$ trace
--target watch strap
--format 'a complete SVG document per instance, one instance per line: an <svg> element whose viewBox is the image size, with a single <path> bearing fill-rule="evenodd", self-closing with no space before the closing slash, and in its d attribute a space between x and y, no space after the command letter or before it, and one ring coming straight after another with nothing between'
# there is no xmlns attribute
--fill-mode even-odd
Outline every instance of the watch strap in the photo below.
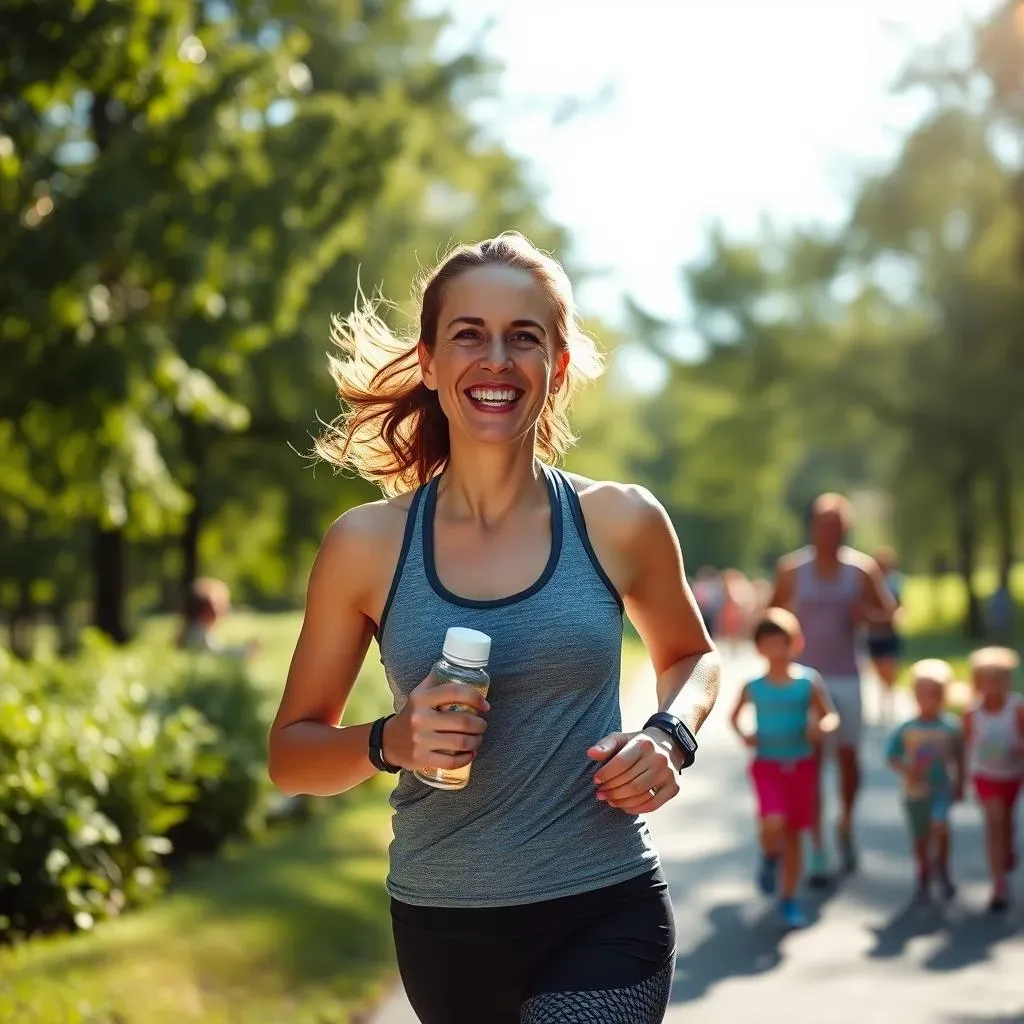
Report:
<svg viewBox="0 0 1024 1024"><path fill-rule="evenodd" d="M383 755L382 747L384 726L395 715L391 714L378 719L371 726L369 737L369 747L368 752L370 761L377 770L393 774L398 773L401 769L387 762Z"/></svg>
<svg viewBox="0 0 1024 1024"><path fill-rule="evenodd" d="M694 763L698 746L695 736L682 720L667 712L658 712L650 717L644 725L644 729L657 728L670 736L682 752L683 760L680 771L690 766Z"/></svg>

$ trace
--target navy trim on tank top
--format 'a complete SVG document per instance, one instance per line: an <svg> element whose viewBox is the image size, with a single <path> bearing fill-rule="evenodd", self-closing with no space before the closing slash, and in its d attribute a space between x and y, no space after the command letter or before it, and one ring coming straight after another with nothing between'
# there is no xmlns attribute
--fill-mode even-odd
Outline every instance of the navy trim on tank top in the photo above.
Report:
<svg viewBox="0 0 1024 1024"><path fill-rule="evenodd" d="M578 535L586 553L596 573L616 602L621 610L624 608L623 599L605 571L592 545L586 523L578 493L572 483L563 473L555 471L567 494L568 503Z"/></svg>
<svg viewBox="0 0 1024 1024"><path fill-rule="evenodd" d="M542 467L549 500L551 521L551 548L546 565L538 579L526 589L507 597L492 599L470 599L455 594L446 588L437 575L435 561L434 526L439 477L435 477L427 486L423 512L422 535L423 561L425 574L433 591L445 601L458 606L481 609L505 607L522 601L541 591L551 578L557 567L562 547L562 507L553 477L555 473L542 463Z"/></svg>
<svg viewBox="0 0 1024 1024"><path fill-rule="evenodd" d="M400 583L403 571L413 539L419 505L425 488L421 487L415 491L409 508L400 553L378 627L375 634L379 642L383 634L387 618L391 608Z"/></svg>

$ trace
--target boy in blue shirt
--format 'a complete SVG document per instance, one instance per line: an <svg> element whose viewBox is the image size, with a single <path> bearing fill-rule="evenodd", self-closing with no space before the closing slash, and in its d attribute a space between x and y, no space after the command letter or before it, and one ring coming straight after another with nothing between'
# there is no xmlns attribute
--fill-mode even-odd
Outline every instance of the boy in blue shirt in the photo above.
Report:
<svg viewBox="0 0 1024 1024"><path fill-rule="evenodd" d="M945 713L946 687L955 680L950 664L940 659L926 659L913 665L912 676L918 715L898 727L888 743L887 756L889 765L902 776L905 806L917 871L916 902L929 901L934 866L941 896L949 900L956 894L949 867L950 840L949 819L951 805L963 797L963 745L961 728L956 719Z"/></svg>
<svg viewBox="0 0 1024 1024"><path fill-rule="evenodd" d="M794 663L802 648L803 638L798 619L785 609L769 608L755 628L754 643L767 664L765 675L746 683L732 714L732 724L746 745L756 752L749 770L757 797L763 860L758 875L758 885L767 896L775 891L780 858L782 872L779 911L786 927L800 928L808 923L795 897L802 867L801 833L813 827L816 817L819 782L817 750L825 733L834 732L840 721L819 673ZM752 704L756 714L756 733L745 734L738 723L745 705Z"/></svg>

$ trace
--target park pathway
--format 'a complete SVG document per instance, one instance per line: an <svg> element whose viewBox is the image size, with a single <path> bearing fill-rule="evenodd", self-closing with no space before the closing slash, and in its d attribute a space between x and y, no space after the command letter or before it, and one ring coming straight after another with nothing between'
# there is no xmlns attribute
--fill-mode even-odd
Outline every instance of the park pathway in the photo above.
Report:
<svg viewBox="0 0 1024 1024"><path fill-rule="evenodd" d="M756 666L750 651L729 654L720 703L702 733L698 766L685 774L682 794L649 820L672 891L678 927L678 957L668 1024L718 1024L743 1020L808 1024L1024 1024L1024 910L1019 906L1002 920L987 916L984 862L978 810L970 801L954 810L954 866L961 886L958 898L949 909L907 907L912 875L897 788L881 754L885 730L869 728L864 749L865 789L859 809L861 872L808 903L814 922L806 931L784 935L776 925L771 906L753 890L752 876L756 858L753 824L753 799L745 779L745 755L728 728L728 715L741 679ZM626 728L637 728L654 708L653 681L633 687L624 714ZM417 1024L399 986L373 1019L371 1024ZM873 692L868 691L868 719L873 720Z"/></svg>

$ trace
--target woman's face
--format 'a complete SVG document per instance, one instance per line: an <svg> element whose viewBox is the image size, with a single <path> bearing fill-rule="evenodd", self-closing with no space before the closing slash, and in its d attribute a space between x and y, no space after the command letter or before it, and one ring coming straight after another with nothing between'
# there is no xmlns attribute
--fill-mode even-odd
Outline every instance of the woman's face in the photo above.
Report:
<svg viewBox="0 0 1024 1024"><path fill-rule="evenodd" d="M447 284L438 322L436 341L432 353L420 342L420 360L425 384L436 392L451 429L483 443L497 444L520 439L534 427L550 394L561 385L568 363L568 355L557 342L549 300L530 272L495 264L466 271Z"/></svg>

